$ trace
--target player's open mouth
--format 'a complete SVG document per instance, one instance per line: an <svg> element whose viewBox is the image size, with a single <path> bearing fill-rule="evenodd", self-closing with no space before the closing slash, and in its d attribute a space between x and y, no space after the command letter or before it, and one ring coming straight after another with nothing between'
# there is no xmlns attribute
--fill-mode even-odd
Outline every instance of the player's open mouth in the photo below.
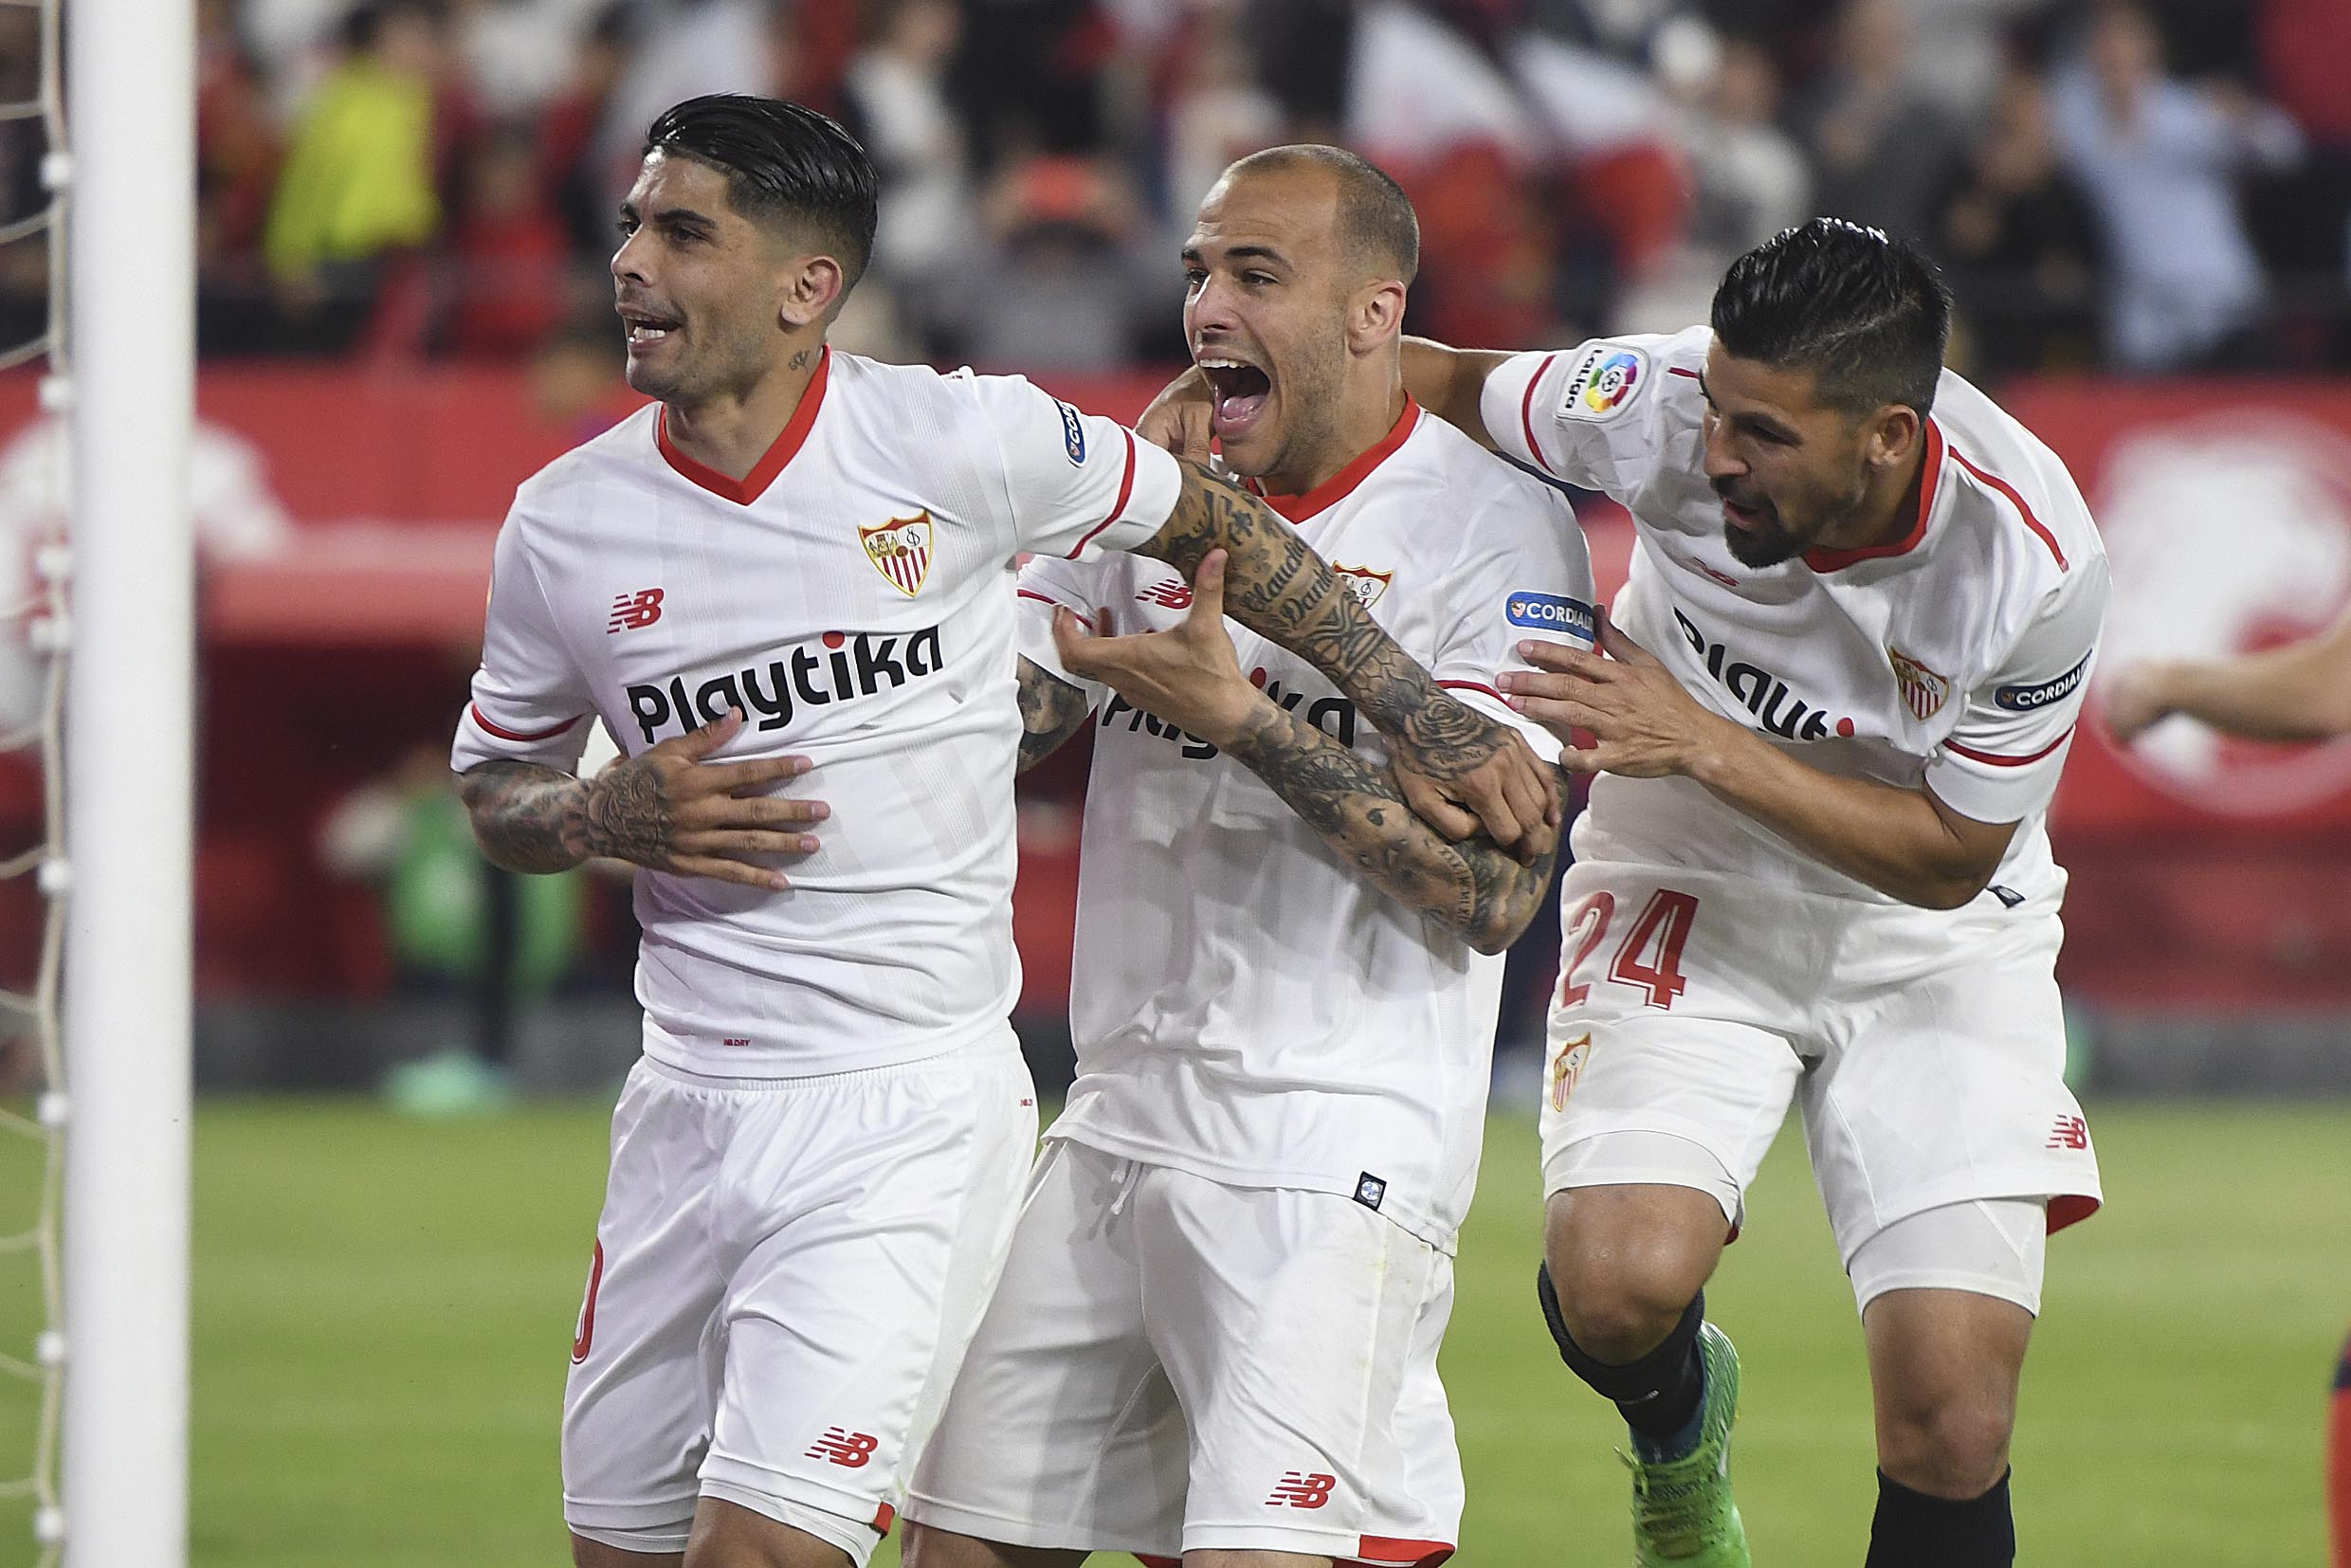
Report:
<svg viewBox="0 0 2351 1568"><path fill-rule="evenodd" d="M1745 532L1755 532L1764 525L1769 515L1767 505L1742 506L1724 496L1721 503L1725 520L1729 524Z"/></svg>
<svg viewBox="0 0 2351 1568"><path fill-rule="evenodd" d="M632 309L623 309L619 313L624 323L629 348L632 354L664 341L683 324L679 321Z"/></svg>
<svg viewBox="0 0 2351 1568"><path fill-rule="evenodd" d="M1261 368L1233 357L1217 356L1200 357L1195 362L1209 380L1213 396L1212 425L1219 439L1228 443L1245 437L1263 413L1273 391L1270 375Z"/></svg>

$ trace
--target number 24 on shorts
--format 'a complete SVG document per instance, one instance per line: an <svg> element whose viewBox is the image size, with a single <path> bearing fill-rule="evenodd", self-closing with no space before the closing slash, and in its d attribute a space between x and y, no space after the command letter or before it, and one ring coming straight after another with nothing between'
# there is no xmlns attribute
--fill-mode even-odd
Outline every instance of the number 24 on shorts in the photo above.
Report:
<svg viewBox="0 0 2351 1568"><path fill-rule="evenodd" d="M1606 973L1609 979L1646 990L1648 1006L1668 1011L1687 984L1679 963L1698 911L1697 896L1662 887L1654 892L1631 923ZM1607 938L1615 910L1614 895L1605 890L1591 894L1565 925L1569 957L1562 970L1559 1006L1581 1004L1590 995L1590 985L1575 983L1575 975Z"/></svg>

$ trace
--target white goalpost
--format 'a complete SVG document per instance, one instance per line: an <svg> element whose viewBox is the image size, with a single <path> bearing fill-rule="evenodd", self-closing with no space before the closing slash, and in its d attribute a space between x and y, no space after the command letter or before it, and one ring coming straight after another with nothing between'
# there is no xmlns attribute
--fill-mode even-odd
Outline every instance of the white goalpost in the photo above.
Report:
<svg viewBox="0 0 2351 1568"><path fill-rule="evenodd" d="M178 1568L187 1556L193 582L188 469L193 412L194 6L155 0L68 0L65 77L70 155L66 270L68 376L63 401L71 433L71 632L64 714L64 870L53 893L65 898L63 1555L68 1568Z"/></svg>

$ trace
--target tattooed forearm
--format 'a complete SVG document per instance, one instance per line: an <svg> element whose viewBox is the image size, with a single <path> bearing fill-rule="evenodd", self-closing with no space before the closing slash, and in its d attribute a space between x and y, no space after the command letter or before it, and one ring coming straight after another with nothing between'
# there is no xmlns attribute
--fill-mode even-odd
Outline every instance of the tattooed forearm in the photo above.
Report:
<svg viewBox="0 0 2351 1568"><path fill-rule="evenodd" d="M1060 747L1084 725L1091 706L1084 690L1053 676L1028 658L1018 660L1018 701L1024 726L1016 771L1024 773Z"/></svg>
<svg viewBox="0 0 2351 1568"><path fill-rule="evenodd" d="M1449 695L1380 628L1354 593L1306 544L1256 497L1203 465L1188 463L1178 503L1158 535L1140 549L1192 574L1210 549L1228 551L1226 607L1234 619L1315 665L1386 735L1413 771L1434 780L1456 777L1480 768L1510 741L1508 727L1475 712Z"/></svg>
<svg viewBox="0 0 2351 1568"><path fill-rule="evenodd" d="M495 865L515 872L546 873L571 869L586 858L586 781L549 767L518 761L491 761L476 766L460 775L458 786L483 853Z"/></svg>
<svg viewBox="0 0 2351 1568"><path fill-rule="evenodd" d="M1392 776L1294 713L1268 702L1227 749L1268 784L1313 829L1373 883L1403 904L1437 919L1483 953L1500 953L1524 930L1544 897L1557 849L1525 866L1483 839L1454 845L1432 830L1412 812Z"/></svg>
<svg viewBox="0 0 2351 1568"><path fill-rule="evenodd" d="M543 765L501 760L480 764L460 775L459 788L483 851L493 864L521 873L549 873L570 869L593 855L661 866L666 861L671 822L670 801L660 775L642 760L616 761L592 782Z"/></svg>

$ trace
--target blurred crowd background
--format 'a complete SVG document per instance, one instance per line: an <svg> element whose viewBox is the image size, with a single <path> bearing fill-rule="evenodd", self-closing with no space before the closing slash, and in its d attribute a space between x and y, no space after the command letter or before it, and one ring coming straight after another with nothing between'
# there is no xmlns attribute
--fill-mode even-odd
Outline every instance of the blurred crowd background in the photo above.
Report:
<svg viewBox="0 0 2351 1568"><path fill-rule="evenodd" d="M837 114L870 148L884 183L876 258L834 339L878 357L1028 373L1069 402L1131 420L1181 359L1179 248L1200 197L1230 158L1292 139L1348 143L1393 172L1415 201L1426 243L1408 325L1456 342L1519 349L1698 322L1729 259L1804 215L1836 213L1919 239L1948 271L1962 307L1953 363L1991 388L2072 467L2106 534L2117 589L2099 676L2147 657L2223 657L2317 630L2351 604L2351 7L2339 0L173 0L199 17L199 418L192 463L201 559L196 1066L202 1085L360 1087L384 1078L428 1107L606 1082L636 1049L628 886L610 875L515 879L483 864L447 779L447 738L477 653L491 538L518 481L629 410L606 265L646 126L669 103L711 90L786 94ZM2177 721L2123 747L2100 730L2096 684L2051 826L2072 881L2062 976L2080 1021L2078 1076L2102 1088L2298 1092L2351 1089L2351 747L2251 747ZM1066 1009L1084 742L1021 782L1023 1028L1044 1081L1066 1067ZM41 206L37 9L0 3L0 356L39 337L55 296ZM63 521L63 483L31 365L0 374L0 605L33 603L36 545ZM0 617L0 745L37 734L44 656L23 613ZM1514 955L1504 1044L1539 1041L1558 936L1545 915ZM0 883L0 988L29 982L44 906L28 877ZM0 757L0 848L37 839L44 781L26 752ZM1576 498L1604 593L1623 580L1632 530L1613 502ZM29 1072L0 997L0 1087Z"/></svg>
<svg viewBox="0 0 2351 1568"><path fill-rule="evenodd" d="M1390 168L1417 201L1428 244L1412 325L1457 341L1511 345L1688 324L1729 258L1798 217L1829 211L1918 238L1947 266L1966 313L1959 362L1980 374L2098 365L2132 373L2351 367L2345 216L2351 206L2351 9L2342 0L200 0L200 336L207 355L518 356L588 322L607 334L612 213L653 115L687 95L731 89L795 97L842 118L870 148L885 181L878 257L843 341L888 356L1082 372L1179 357L1173 256L1199 195L1230 158L1289 139L1340 141ZM11 339L44 309L46 253L36 235L0 254L0 312ZM38 205L38 124L17 123L0 149L0 186L13 213ZM6 99L27 97L35 12L0 7Z"/></svg>

